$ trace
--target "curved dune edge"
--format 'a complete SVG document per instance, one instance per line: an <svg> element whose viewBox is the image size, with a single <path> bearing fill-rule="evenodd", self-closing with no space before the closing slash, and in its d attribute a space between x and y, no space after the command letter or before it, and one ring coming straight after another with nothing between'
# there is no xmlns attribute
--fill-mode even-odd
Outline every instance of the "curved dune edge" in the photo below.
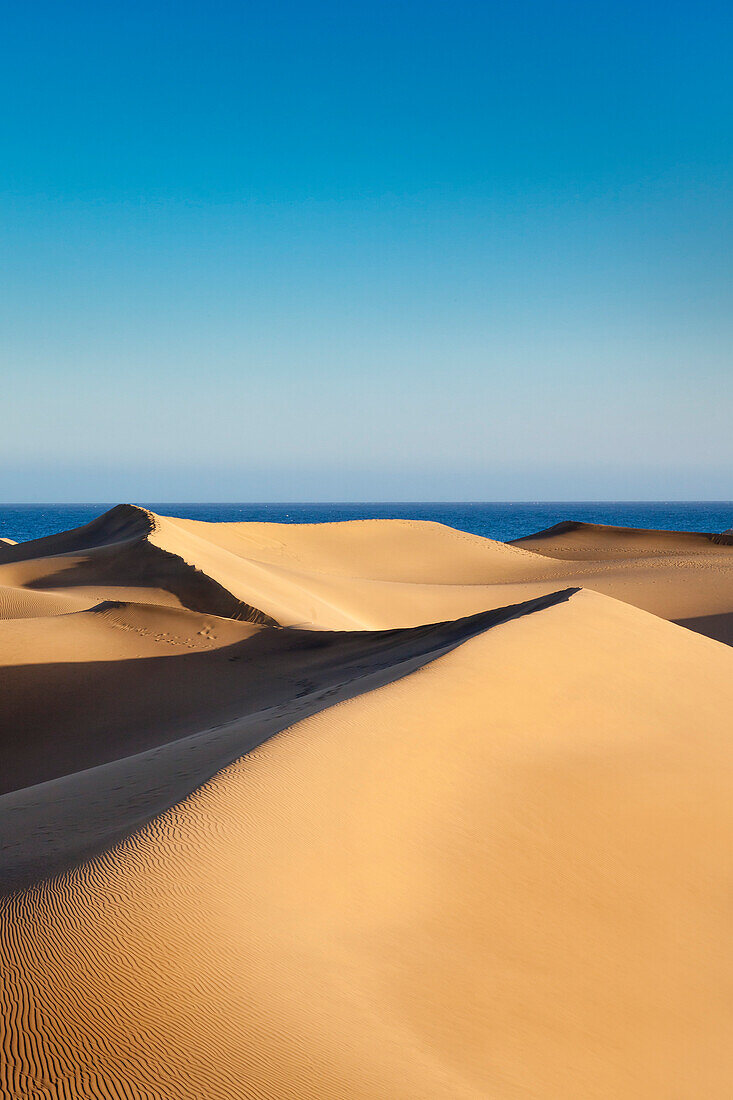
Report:
<svg viewBox="0 0 733 1100"><path fill-rule="evenodd" d="M12 619L33 618L43 618L68 614L81 610L88 610L98 602L94 596L78 596L71 593L36 591L19 586L0 586L0 621Z"/></svg>
<svg viewBox="0 0 733 1100"><path fill-rule="evenodd" d="M159 516L137 506L121 505L81 529L0 550L0 617L61 615L72 598L80 610L104 599L184 608L202 614L315 630L373 630L408 627L459 618L545 595L562 588L580 586L608 595L729 644L733 644L733 540L727 535L642 531L568 522L509 545L427 522L387 520L305 525L262 523L210 523Z"/></svg>
<svg viewBox="0 0 733 1100"><path fill-rule="evenodd" d="M630 528L577 521L563 521L537 532L512 541L509 545L549 556L586 553L593 550L609 553L619 553L625 550L641 554L676 553L706 553L716 546L733 546L733 532L725 531L721 533L701 532L684 532L656 529Z"/></svg>
<svg viewBox="0 0 733 1100"><path fill-rule="evenodd" d="M733 713L731 650L611 599L587 592L483 633L412 675L315 715L272 739L101 857L2 903L3 1095L189 1098L463 1098L724 1096L731 1080L730 938L733 747L720 715Z"/></svg>
<svg viewBox="0 0 733 1100"><path fill-rule="evenodd" d="M94 589L101 597L115 598L118 590L147 588L164 594L163 602L173 602L192 611L269 625L278 625L270 616L233 595L230 591L173 546L162 544L158 535L163 521L150 511L135 505L118 505L83 527L8 547L0 559L0 585L4 574L27 589ZM154 594L151 602L159 602Z"/></svg>
<svg viewBox="0 0 733 1100"><path fill-rule="evenodd" d="M39 661L5 669L6 691L0 699L0 726L16 735L20 727L25 735L8 758L3 779L7 791L0 796L0 892L11 891L53 874L109 846L198 787L222 767L298 719L410 673L481 632L569 599L578 589L567 589L520 604L426 627L377 632L321 632L283 631L199 617L172 609L157 612L152 621L171 630L139 640L137 629L151 621L149 608L117 605L87 614L84 632L72 616L48 624L46 646L67 656L63 662ZM85 661L78 651L84 645L114 654L112 661ZM34 643L33 625L18 624L13 640L16 646L23 633ZM132 633L134 650L120 649L119 627L125 644ZM146 644L152 657L131 656ZM76 661L70 661L65 647L74 646Z"/></svg>

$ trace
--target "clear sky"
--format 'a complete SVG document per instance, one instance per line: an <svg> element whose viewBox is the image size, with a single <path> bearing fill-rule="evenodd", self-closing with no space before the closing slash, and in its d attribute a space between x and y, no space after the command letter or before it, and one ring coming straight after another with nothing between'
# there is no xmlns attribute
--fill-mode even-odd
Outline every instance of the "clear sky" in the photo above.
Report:
<svg viewBox="0 0 733 1100"><path fill-rule="evenodd" d="M2 426L0 434L0 501L733 498L733 149L732 8L729 2L489 0L260 0L127 0L117 3L40 0L4 5L0 30L0 151Z"/></svg>

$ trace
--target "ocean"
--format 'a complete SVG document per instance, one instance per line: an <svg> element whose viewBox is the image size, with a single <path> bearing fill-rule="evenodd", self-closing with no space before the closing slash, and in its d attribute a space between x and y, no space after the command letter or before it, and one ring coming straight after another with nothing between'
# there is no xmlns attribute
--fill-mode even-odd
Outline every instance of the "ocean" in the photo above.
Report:
<svg viewBox="0 0 733 1100"><path fill-rule="evenodd" d="M506 542L527 535L564 520L577 520L612 525L659 529L719 532L733 527L733 502L619 502L343 503L145 503L146 507L157 513L207 521L266 521L296 523L314 523L373 518L398 518L436 521L467 532ZM109 508L111 504L0 504L0 536L18 541L34 539L85 524Z"/></svg>

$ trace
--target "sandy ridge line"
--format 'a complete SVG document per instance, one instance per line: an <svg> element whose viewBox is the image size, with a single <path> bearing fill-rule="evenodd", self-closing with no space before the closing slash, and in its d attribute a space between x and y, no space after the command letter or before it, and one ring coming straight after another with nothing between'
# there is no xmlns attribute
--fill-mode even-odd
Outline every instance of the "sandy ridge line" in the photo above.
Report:
<svg viewBox="0 0 733 1100"><path fill-rule="evenodd" d="M258 608L237 597L222 584L179 553L165 545L165 520L143 506L120 503L82 527L8 547L8 555L3 554L2 565L37 559L99 554L109 550L117 550L115 584L119 579L119 564L128 567L134 562L142 576L154 577L158 571L166 578L168 589L190 610L263 625L278 626L277 621ZM151 564L138 561L136 556L141 553L150 555L163 563L163 570L157 571ZM98 565L108 574L111 566L99 559Z"/></svg>
<svg viewBox="0 0 733 1100"><path fill-rule="evenodd" d="M304 718L409 675L490 628L566 601L580 589L568 588L529 601L429 626L366 633L371 637L382 635L390 643L377 661L364 670L353 657L351 663L304 694L274 701L272 706L217 727L204 730L139 753L0 796L0 895L13 895L32 884L50 878L110 848L194 792L225 767Z"/></svg>
<svg viewBox="0 0 733 1100"><path fill-rule="evenodd" d="M116 507L132 510L144 516L149 528L143 538L146 543L170 559L180 562L181 566L197 578L205 578L208 583L217 589L235 605L231 613L223 616L240 621L250 622L255 624L276 627L280 625L274 618L258 608L238 598L222 584L213 578L193 562L187 561L181 554L153 540L153 536L157 534L164 536L164 520L153 512L139 505L121 505Z"/></svg>

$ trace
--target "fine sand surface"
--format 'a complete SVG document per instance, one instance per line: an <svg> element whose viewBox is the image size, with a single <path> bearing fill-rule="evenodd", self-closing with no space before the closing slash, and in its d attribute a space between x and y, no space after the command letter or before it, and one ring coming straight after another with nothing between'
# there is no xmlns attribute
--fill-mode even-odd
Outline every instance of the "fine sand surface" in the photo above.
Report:
<svg viewBox="0 0 733 1100"><path fill-rule="evenodd" d="M4 764L0 782L0 1096L63 1098L405 1098L688 1098L729 1096L733 1091L733 798L733 648L733 590L733 538L564 524L510 546L424 522L380 521L305 526L197 523L121 505L84 528L27 544L0 544L0 733Z"/></svg>

